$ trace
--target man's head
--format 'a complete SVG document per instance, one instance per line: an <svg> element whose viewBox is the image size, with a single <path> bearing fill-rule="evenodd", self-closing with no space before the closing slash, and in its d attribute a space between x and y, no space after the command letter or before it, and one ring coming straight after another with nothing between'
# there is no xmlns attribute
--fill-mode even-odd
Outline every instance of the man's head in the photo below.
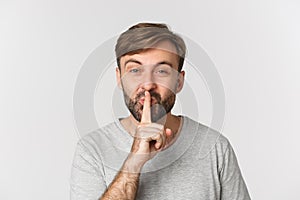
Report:
<svg viewBox="0 0 300 200"><path fill-rule="evenodd" d="M170 31L166 25L162 24L141 23L129 28L126 32L122 33L117 42L115 50L118 64L117 73L118 84L123 90L125 102L129 110L136 120L140 122L143 107L144 93L146 90L150 92L152 98L151 105L152 120L156 121L163 117L166 114L170 112L173 107L175 102L176 94L181 90L183 85L184 71L182 71L186 48L183 39Z"/></svg>
<svg viewBox="0 0 300 200"><path fill-rule="evenodd" d="M169 30L166 24L152 23L140 23L131 27L126 31L122 33L118 39L115 47L115 51L117 60L117 64L120 70L120 59L125 55L133 54L141 52L151 48L156 45L160 42L165 41L169 41L174 45L176 49L176 53L178 57L178 71L180 72L183 66L186 52L186 47L184 42L182 38L176 34Z"/></svg>

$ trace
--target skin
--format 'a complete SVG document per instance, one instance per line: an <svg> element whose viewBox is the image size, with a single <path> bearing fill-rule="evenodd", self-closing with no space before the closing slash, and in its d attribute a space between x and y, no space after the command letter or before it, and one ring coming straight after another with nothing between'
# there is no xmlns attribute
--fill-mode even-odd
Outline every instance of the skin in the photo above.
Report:
<svg viewBox="0 0 300 200"><path fill-rule="evenodd" d="M133 136L134 140L129 154L123 165L113 181L100 199L104 200L111 199L135 199L138 188L140 173L144 164L161 151L171 145L176 139L178 135L177 133L180 125L180 117L173 115L169 112L155 122L151 121L153 117L152 108L156 102L156 98L151 97L150 91L154 91L160 95L162 99L166 99L172 93L176 94L182 90L184 78L184 72L176 73L176 78L172 77L165 77L161 78L160 74L152 73L156 69L152 68L160 63L167 63L171 65L172 69L178 70L178 59L175 47L168 40L160 43L152 49L133 55L126 55L121 58L121 70L116 69L117 80L120 88L130 96L133 100L139 93L143 92L143 97L136 107L137 112L141 115L141 119L137 120L132 114L128 117L122 120L121 123L127 132ZM128 79L124 78L129 69L136 64L145 66L145 75L140 79Z"/></svg>

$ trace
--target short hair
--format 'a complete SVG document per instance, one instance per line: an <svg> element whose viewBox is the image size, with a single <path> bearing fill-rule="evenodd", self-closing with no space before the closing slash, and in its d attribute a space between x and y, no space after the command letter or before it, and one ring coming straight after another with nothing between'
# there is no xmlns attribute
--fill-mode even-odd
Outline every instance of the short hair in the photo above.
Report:
<svg viewBox="0 0 300 200"><path fill-rule="evenodd" d="M158 23L139 23L134 25L120 35L118 39L115 47L115 51L117 60L117 64L120 70L120 61L121 57L126 55L130 55L144 51L151 48L158 43L162 41L168 40L175 46L179 60L178 67L178 71L181 71L183 66L186 52L186 46L184 40L178 35L174 33L170 30L166 24Z"/></svg>

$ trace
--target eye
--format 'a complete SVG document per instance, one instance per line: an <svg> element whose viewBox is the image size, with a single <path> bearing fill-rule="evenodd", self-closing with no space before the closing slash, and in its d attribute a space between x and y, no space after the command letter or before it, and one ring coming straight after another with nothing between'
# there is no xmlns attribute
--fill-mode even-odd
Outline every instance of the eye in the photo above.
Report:
<svg viewBox="0 0 300 200"><path fill-rule="evenodd" d="M160 76L166 76L170 75L171 71L170 68L163 65L158 67L157 67L155 71L156 74Z"/></svg>
<svg viewBox="0 0 300 200"><path fill-rule="evenodd" d="M127 70L129 74L136 75L141 74L143 70L142 69L140 66L137 66L133 67L128 68L128 70Z"/></svg>
<svg viewBox="0 0 300 200"><path fill-rule="evenodd" d="M160 69L156 72L163 74L169 73L165 70L161 69Z"/></svg>
<svg viewBox="0 0 300 200"><path fill-rule="evenodd" d="M137 68L133 68L128 71L131 73L136 73L140 71L141 70Z"/></svg>

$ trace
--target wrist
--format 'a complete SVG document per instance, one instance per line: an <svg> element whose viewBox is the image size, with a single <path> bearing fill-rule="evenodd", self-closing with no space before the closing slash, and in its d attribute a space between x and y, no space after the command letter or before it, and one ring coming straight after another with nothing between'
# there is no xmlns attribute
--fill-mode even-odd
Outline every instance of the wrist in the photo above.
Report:
<svg viewBox="0 0 300 200"><path fill-rule="evenodd" d="M142 162L140 159L139 160L137 155L134 155L130 154L125 161L123 165L122 171L124 172L131 173L140 173L142 169L143 165L144 167L145 162Z"/></svg>

